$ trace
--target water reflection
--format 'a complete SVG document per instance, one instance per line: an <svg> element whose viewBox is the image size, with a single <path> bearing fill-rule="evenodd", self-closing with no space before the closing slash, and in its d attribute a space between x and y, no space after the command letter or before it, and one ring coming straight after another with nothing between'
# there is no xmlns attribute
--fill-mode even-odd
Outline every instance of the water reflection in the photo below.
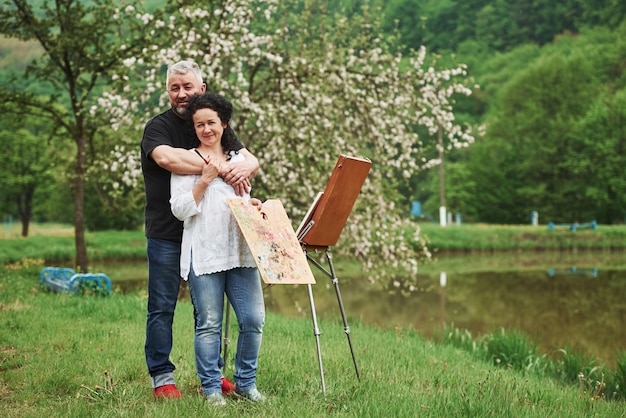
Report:
<svg viewBox="0 0 626 418"><path fill-rule="evenodd" d="M416 289L410 296L383 291L361 278L344 277L338 270L342 297L349 324L358 321L365 324L383 327L412 327L428 338L440 338L443 323L469 330L475 337L502 328L520 330L538 342L543 351L549 353L564 347L580 350L613 366L618 352L626 350L626 334L624 330L626 314L626 253L547 253L447 256L430 265L423 266L415 279ZM265 288L266 303L268 310L292 316L311 317L306 286L280 285ZM341 315L332 282L321 274L313 288L318 317L336 322L331 329L321 329L323 333L333 332L342 333ZM127 265L119 276L110 264L103 268L113 282L113 287L126 292L145 288L146 268L144 261L135 263L136 274ZM358 347L358 335L353 335L354 344Z"/></svg>

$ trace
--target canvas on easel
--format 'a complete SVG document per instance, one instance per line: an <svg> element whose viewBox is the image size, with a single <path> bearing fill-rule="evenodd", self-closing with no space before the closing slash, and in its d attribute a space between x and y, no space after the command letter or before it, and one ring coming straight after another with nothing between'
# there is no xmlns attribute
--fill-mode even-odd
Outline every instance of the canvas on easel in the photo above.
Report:
<svg viewBox="0 0 626 418"><path fill-rule="evenodd" d="M317 196L299 227L296 234L300 242L308 248L325 248L334 246L337 242L372 165L371 161L362 158L340 155L324 191Z"/></svg>
<svg viewBox="0 0 626 418"><path fill-rule="evenodd" d="M315 280L313 274L295 234L293 227L280 200L275 199L264 201L261 211L240 199L235 198L227 200L254 258L262 279L267 284L314 284Z"/></svg>

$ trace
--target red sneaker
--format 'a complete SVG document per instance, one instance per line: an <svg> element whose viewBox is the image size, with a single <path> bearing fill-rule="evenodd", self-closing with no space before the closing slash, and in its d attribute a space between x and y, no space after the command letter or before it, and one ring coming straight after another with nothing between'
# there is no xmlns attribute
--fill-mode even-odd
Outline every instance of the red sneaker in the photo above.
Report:
<svg viewBox="0 0 626 418"><path fill-rule="evenodd" d="M153 390L153 395L157 398L165 398L169 399L178 398L182 398L181 394L174 384L166 384L158 387Z"/></svg>
<svg viewBox="0 0 626 418"><path fill-rule="evenodd" d="M226 396L227 395L231 392L235 391L235 385L225 377L221 377L222 385L222 394Z"/></svg>

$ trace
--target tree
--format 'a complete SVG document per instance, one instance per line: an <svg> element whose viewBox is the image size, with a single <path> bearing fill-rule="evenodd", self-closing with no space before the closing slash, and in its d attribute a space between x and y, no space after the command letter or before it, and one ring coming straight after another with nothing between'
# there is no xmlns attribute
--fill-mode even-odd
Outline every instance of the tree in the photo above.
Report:
<svg viewBox="0 0 626 418"><path fill-rule="evenodd" d="M445 152L455 148L466 147L474 142L474 138L471 133L471 127L456 123L453 108L455 94L463 94L468 96L473 92L457 79L467 75L464 65L452 70L445 69L438 72L432 65L425 74L424 87L419 91L424 99L421 102L423 111L418 122L421 126L426 127L430 136L436 135L435 149L437 150L437 156L435 162L439 167L439 203L440 225L445 226L447 212L445 198L444 159Z"/></svg>
<svg viewBox="0 0 626 418"><path fill-rule="evenodd" d="M579 215L582 221L596 220L603 223L625 222L626 218L626 179L624 175L624 157L626 153L626 88L609 97L603 95L594 102L585 116L581 119L573 136L573 146L565 157L566 164L578 181L577 188L581 200L585 203Z"/></svg>
<svg viewBox="0 0 626 418"><path fill-rule="evenodd" d="M559 222L584 222L595 219L610 223L621 219L620 171L625 159L618 145L621 137L620 102L613 91L623 89L621 62L625 53L624 32L593 29L574 37L564 36L553 44L539 48L526 46L496 57L484 67L490 70L489 78L482 78L481 83L494 98L490 100L491 110L485 119L488 134L468 151L469 182L475 189L466 205L485 222L510 223L527 223L530 211L539 211L541 220Z"/></svg>
<svg viewBox="0 0 626 418"><path fill-rule="evenodd" d="M572 174L564 165L563 155L571 148L570 138L577 119L584 115L586 107L593 98L594 69L583 53L569 55L557 53L541 57L514 76L502 90L497 109L490 120L487 136L496 140L494 144L504 144L503 152L495 157L496 166L500 167L506 182L515 186L518 204L503 222L527 222L529 211L536 210L544 214L545 219L557 222L572 222L567 216L565 208L572 209L579 200L573 194L574 190L567 187ZM506 201L502 201L501 205L507 205Z"/></svg>
<svg viewBox="0 0 626 418"><path fill-rule="evenodd" d="M390 52L397 50L394 38L382 36L375 10L364 7L348 20L343 12L335 14L316 1L237 0L228 2L187 1L183 7L173 12L165 29L173 39L169 47L157 49L151 60L133 64L125 74L139 73L148 82L138 99L130 102L138 109L154 100L154 92L164 92L164 74L156 69L183 58L192 58L201 64L209 90L223 93L235 103L236 115L233 125L244 143L260 160L261 170L253 185L256 197L281 199L293 220L302 217L318 191L323 188L339 154L367 157L373 161L373 168L342 235L341 250L365 262L372 274L401 275L406 278L416 269L417 260L430 254L415 227L396 207L398 184L407 180L427 162L421 154L422 142L414 128L445 112L439 109L439 97L431 91L445 77L457 71L462 79L463 67L449 71L435 71L428 67L426 49L422 48L405 56ZM125 96L108 95L114 125L137 125L127 111ZM149 107L150 115L163 111L166 103L162 95L159 107ZM445 89L468 91L461 83L451 82ZM134 140L127 144L125 154L138 149ZM298 14L286 13L297 8Z"/></svg>
<svg viewBox="0 0 626 418"><path fill-rule="evenodd" d="M51 152L48 139L49 132L48 127L33 120L17 120L9 115L3 115L1 119L3 128L0 132L0 141L3 145L0 149L0 156L3 162L1 169L3 181L0 194L10 207L16 207L22 225L21 236L28 237L29 227L33 210L33 198L38 186L51 180L49 170L54 164L54 159L50 158Z"/></svg>
<svg viewBox="0 0 626 418"><path fill-rule="evenodd" d="M407 51L412 48L415 49L425 44L426 28L427 17L424 9L425 5L423 1L417 0L394 0L385 2L383 20L383 27L386 33L398 32L402 42L404 44L402 50Z"/></svg>
<svg viewBox="0 0 626 418"><path fill-rule="evenodd" d="M26 41L35 40L43 50L41 58L33 60L23 73L16 76L14 85L19 86L24 79L45 82L53 93L48 96L40 96L29 90L21 90L5 86L0 89L0 100L5 110L22 115L30 115L50 121L59 135L71 137L75 145L74 171L71 181L74 194L74 216L76 264L85 273L88 268L88 262L85 237L84 202L85 173L88 162L88 149L92 143L94 136L108 121L94 117L90 112L103 85L108 84L110 74L117 73L125 60L141 56L145 42L150 36L151 25L145 14L139 13L131 5L123 9L106 0L94 0L87 3L74 0L57 0L50 2L39 2L20 0L3 0L0 7L0 34Z"/></svg>

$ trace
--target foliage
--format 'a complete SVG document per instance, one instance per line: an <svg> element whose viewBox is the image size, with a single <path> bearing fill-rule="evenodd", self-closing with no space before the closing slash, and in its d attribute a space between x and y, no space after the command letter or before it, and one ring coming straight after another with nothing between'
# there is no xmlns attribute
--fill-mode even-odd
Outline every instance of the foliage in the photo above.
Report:
<svg viewBox="0 0 626 418"><path fill-rule="evenodd" d="M445 170L451 177L458 173L465 177L445 178L446 195L454 197L449 208L471 221L509 223L523 223L531 210L538 210L543 219L567 222L597 220L603 223L624 222L626 213L623 209L621 175L613 173L624 165L623 155L615 145L621 139L619 119L614 116L603 123L586 113L611 101L624 84L624 5L605 1L596 2L568 1L563 3L486 1L456 2L419 2L403 0L385 3L385 26L389 31L397 18L400 40L409 46L424 42L434 51L453 51L453 56L464 61L482 88L474 95L474 110L456 107L459 118L478 118L486 127L486 137L477 137L477 143L462 154L450 154L456 163ZM410 198L420 200L426 212L436 213L438 208L436 173L424 172L414 178L408 193ZM607 144L590 150L581 139L586 138L589 144ZM600 158L597 150L607 150L611 157ZM429 26L438 27L427 40Z"/></svg>
<svg viewBox="0 0 626 418"><path fill-rule="evenodd" d="M470 213L478 214L483 222L524 223L531 211L537 210L545 221L564 222L588 222L594 219L602 223L612 223L624 220L623 202L616 192L621 187L619 171L623 165L623 154L619 153L620 134L619 111L612 111L612 116L599 116L598 109L606 106L614 95L620 96L614 85L615 75L624 72L618 69L622 60L616 56L614 37L609 36L610 31L595 31L579 38L564 37L554 44L539 50L525 47L508 54L513 63L525 57L530 59L527 65L510 76L511 65L502 66L500 73L492 76L493 80L503 79L509 74L508 81L499 88L485 120L487 134L467 151L467 164L470 175L463 186L472 187L462 203ZM487 92L493 91L494 85L487 81L485 88ZM607 159L607 154L599 154L597 150L606 150L613 157ZM603 171L607 177L596 174L593 170ZM619 40L617 50L623 49L623 42ZM494 62L504 62L499 56Z"/></svg>
<svg viewBox="0 0 626 418"><path fill-rule="evenodd" d="M623 174L623 157L626 153L626 89L618 92L614 95L601 95L590 106L584 117L580 119L576 127L566 164L574 179L580 179L580 183L586 185L579 192L583 201L589 202L587 212L584 216L589 219L595 216L601 221L610 223L616 220L626 220L626 197L623 192L626 188L626 179Z"/></svg>
<svg viewBox="0 0 626 418"><path fill-rule="evenodd" d="M489 51L509 51L523 44L547 45L558 36L565 33L578 33L586 27L604 25L610 28L615 28L621 23L626 15L626 7L623 2L608 0L591 1L583 0L568 0L556 2L548 2L540 0L473 0L469 1L451 0L392 0L384 3L384 26L387 31L397 28L403 45L407 48L416 48L420 45L427 45L433 50L438 52L459 50L465 42L475 42L485 46Z"/></svg>
<svg viewBox="0 0 626 418"><path fill-rule="evenodd" d="M512 213L509 222L520 222L520 215L525 216L534 208L541 208L546 217L557 222L564 222L568 220L560 218L558 208L566 206L565 201L569 196L563 187L568 177L566 171L562 169L563 156L570 148L569 135L576 120L584 114L585 104L591 101L591 85L594 78L592 68L583 56L567 57L554 55L544 57L509 85L511 89L505 92L506 103L502 103L501 111L494 123L489 126L491 135L504 139L511 145L514 152L502 160L507 167L515 167L516 172L509 171L507 175L519 184L516 191L519 204L517 213ZM537 193L539 183L543 188L543 193ZM570 199L570 204L576 203ZM573 220L583 220L577 217Z"/></svg>

